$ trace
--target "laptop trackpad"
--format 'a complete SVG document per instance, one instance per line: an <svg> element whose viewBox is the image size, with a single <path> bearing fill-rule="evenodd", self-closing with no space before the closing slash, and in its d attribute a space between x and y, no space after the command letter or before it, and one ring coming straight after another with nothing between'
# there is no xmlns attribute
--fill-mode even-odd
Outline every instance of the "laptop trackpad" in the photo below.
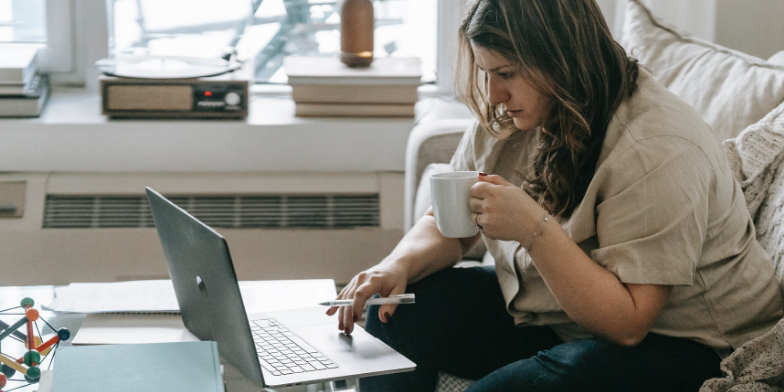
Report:
<svg viewBox="0 0 784 392"><path fill-rule="evenodd" d="M329 356L332 353L337 353L348 354L366 359L379 357L396 352L370 335L360 327L356 327L353 335L347 335L336 329L327 328L323 325L318 326L298 327L295 332L315 347Z"/></svg>
<svg viewBox="0 0 784 392"><path fill-rule="evenodd" d="M325 315L325 308L306 308L299 309L273 312L267 317L273 317L290 329L298 336L333 361L339 364L339 369L333 369L342 374L365 375L383 374L414 369L416 365L384 343L372 336L357 325L352 335L346 335L339 331L337 317L330 317Z"/></svg>
<svg viewBox="0 0 784 392"><path fill-rule="evenodd" d="M299 327L295 332L332 360L339 364L339 368L335 369L338 373L360 377L400 372L414 369L416 365L379 340L369 334L361 328L357 326L351 336L340 333L337 329L325 328L325 325L317 326Z"/></svg>

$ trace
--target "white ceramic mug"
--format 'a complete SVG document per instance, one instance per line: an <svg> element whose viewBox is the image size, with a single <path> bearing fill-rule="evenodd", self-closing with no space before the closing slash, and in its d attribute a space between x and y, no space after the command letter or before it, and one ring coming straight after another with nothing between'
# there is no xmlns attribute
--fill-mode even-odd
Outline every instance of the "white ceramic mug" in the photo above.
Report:
<svg viewBox="0 0 784 392"><path fill-rule="evenodd" d="M446 237L453 238L462 238L474 236L479 232L473 219L473 215L470 211L469 202L470 189L478 180L478 171L458 171L433 175L430 179L431 191L431 202L439 231Z"/></svg>

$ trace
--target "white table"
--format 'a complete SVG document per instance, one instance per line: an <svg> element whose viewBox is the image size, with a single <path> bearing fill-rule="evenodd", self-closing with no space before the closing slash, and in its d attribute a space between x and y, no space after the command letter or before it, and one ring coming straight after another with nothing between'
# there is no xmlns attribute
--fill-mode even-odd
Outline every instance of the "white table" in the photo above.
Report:
<svg viewBox="0 0 784 392"><path fill-rule="evenodd" d="M35 300L34 308L39 310L40 316L56 329L63 327L70 329L72 338L77 334L86 315L75 313L58 313L42 310L41 305L50 303L55 295L54 286L8 286L0 288L0 310L16 307L19 307L21 300L27 296ZM277 392L309 392L358 391L358 383L354 380L346 380L346 381L278 389ZM229 366L224 366L224 378L227 392L260 392L259 388L253 385L235 370ZM0 346L2 353L15 358L22 356L25 350L24 345L9 337L3 340ZM26 392L39 391L39 384L34 384L14 390L27 382L17 382L9 380L3 391ZM19 320L23 315L19 308L0 314L0 320L10 325ZM55 334L39 319L38 326L45 337L52 336ZM52 353L42 363L41 370L51 369L50 365ZM18 372L12 379L23 379ZM61 347L70 345L70 341L61 343Z"/></svg>

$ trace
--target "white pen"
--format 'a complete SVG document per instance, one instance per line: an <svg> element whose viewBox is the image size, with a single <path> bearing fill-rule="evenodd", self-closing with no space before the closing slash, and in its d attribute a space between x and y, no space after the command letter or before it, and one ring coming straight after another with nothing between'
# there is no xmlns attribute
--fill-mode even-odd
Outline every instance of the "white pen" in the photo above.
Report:
<svg viewBox="0 0 784 392"><path fill-rule="evenodd" d="M415 294L411 293L410 294L392 295L387 297L375 298L371 298L366 301L365 305L401 304L415 304ZM339 307L352 306L355 300L351 299L345 299L337 300L338 299L319 303L318 305L334 307Z"/></svg>

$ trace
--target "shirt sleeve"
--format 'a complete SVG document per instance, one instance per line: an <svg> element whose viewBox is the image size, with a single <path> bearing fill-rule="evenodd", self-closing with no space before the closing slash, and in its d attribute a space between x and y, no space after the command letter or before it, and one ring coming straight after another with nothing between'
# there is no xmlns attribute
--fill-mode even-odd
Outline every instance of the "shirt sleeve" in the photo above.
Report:
<svg viewBox="0 0 784 392"><path fill-rule="evenodd" d="M635 142L613 162L608 162L609 167L603 182L601 199L596 202L596 228L599 247L591 252L592 259L616 275L624 283L670 285L692 285L706 236L710 201L714 174L703 151L686 139L672 136L661 136Z"/></svg>
<svg viewBox="0 0 784 392"><path fill-rule="evenodd" d="M466 129L456 150L450 162L450 169L453 171L476 171L476 163L474 157L474 143L478 126L478 121L474 121L474 123Z"/></svg>

